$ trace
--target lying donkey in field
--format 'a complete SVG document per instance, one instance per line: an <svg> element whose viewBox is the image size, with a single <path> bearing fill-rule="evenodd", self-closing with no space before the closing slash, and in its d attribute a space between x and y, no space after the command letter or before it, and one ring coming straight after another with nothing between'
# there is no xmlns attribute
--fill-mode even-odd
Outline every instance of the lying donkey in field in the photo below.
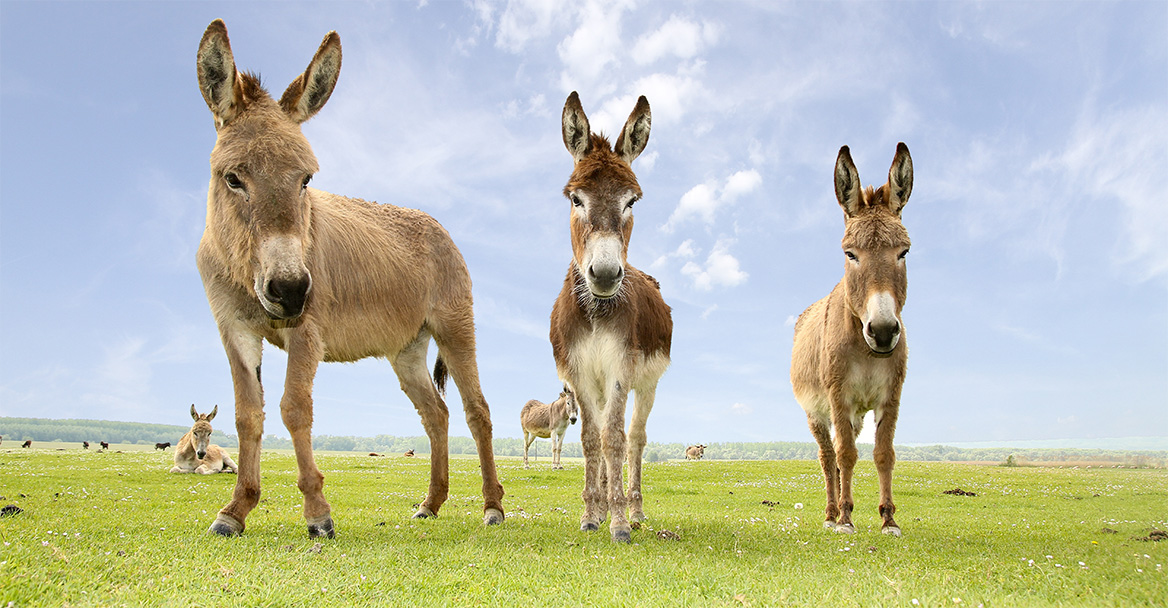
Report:
<svg viewBox="0 0 1168 608"><path fill-rule="evenodd" d="M211 420L217 415L217 404L209 414L198 414L193 403L190 412L194 422L193 426L180 440L174 454L174 466L169 472L174 473L188 473L211 474L227 471L233 473L237 472L237 465L224 450L218 446L210 443L212 431Z"/></svg>
<svg viewBox="0 0 1168 608"><path fill-rule="evenodd" d="M685 455L687 460L700 460L704 455L704 450L707 446L703 444L689 446L686 450Z"/></svg>
<svg viewBox="0 0 1168 608"><path fill-rule="evenodd" d="M524 467L528 469L528 447L538 438L552 438L553 460L553 469L562 469L560 460L564 436L569 425L577 423L578 409L573 393L566 386L556 401L546 404L537 400L529 400L522 409L520 417L524 436Z"/></svg>

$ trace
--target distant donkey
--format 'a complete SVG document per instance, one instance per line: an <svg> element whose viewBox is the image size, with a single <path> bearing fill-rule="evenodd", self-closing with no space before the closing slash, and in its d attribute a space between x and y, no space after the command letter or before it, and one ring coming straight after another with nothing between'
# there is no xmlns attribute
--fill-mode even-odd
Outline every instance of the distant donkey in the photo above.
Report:
<svg viewBox="0 0 1168 608"><path fill-rule="evenodd" d="M529 400L522 409L520 414L521 424L524 435L524 467L528 469L528 449L537 437L552 439L553 461L552 469L562 469L560 461L563 442L568 426L577 422L578 408L571 390L565 387L556 400L551 403L544 403L537 400Z"/></svg>
<svg viewBox="0 0 1168 608"><path fill-rule="evenodd" d="M171 443L169 442L161 442L155 444L155 449L157 450L161 450L165 451L165 449L171 447Z"/></svg>
<svg viewBox="0 0 1168 608"><path fill-rule="evenodd" d="M88 450L90 446L89 442L87 441L82 441L83 449L84 449Z"/></svg>
<svg viewBox="0 0 1168 608"><path fill-rule="evenodd" d="M687 460L700 460L704 455L704 450L707 446L699 444L699 445L690 446L686 449L685 456Z"/></svg>
<svg viewBox="0 0 1168 608"><path fill-rule="evenodd" d="M240 535L260 496L260 455L264 415L260 374L263 339L289 353L280 410L295 450L304 515L310 537L334 537L334 525L312 449L313 380L320 361L354 361L368 357L388 358L404 391L419 412L431 444L429 488L414 517L435 517L449 493L448 410L441 396L448 373L459 387L468 426L478 449L486 525L503 522L503 489L496 472L489 407L479 388L471 281L464 260L446 230L435 219L420 211L347 198L307 187L319 164L299 126L323 108L337 83L342 57L339 35L330 31L305 70L276 102L253 75L237 72L224 22L216 19L205 31L196 56L199 88L215 120L217 142L212 152L205 230L197 254L197 265L229 361L235 393L240 469L231 501L220 511L210 530L220 535ZM432 337L439 348L433 381L427 369L427 351Z"/></svg>
<svg viewBox="0 0 1168 608"><path fill-rule="evenodd" d="M23 442L22 447L23 448L30 448L32 444L32 440L27 440Z"/></svg>
<svg viewBox="0 0 1168 608"><path fill-rule="evenodd" d="M109 443L104 441L100 441L99 444L103 450L108 450L109 448Z"/></svg>
<svg viewBox="0 0 1168 608"><path fill-rule="evenodd" d="M213 431L210 423L217 414L217 404L209 414L198 414L193 403L190 412L194 422L192 428L181 438L174 454L174 466L169 472L174 473L188 473L213 474L225 471L236 473L238 468L226 451L216 445L210 443L210 438Z"/></svg>
<svg viewBox="0 0 1168 608"><path fill-rule="evenodd" d="M597 530L607 515L611 515L610 532L613 541L631 542L631 524L645 520L641 490L642 458L647 438L645 429L659 379L669 366L672 334L671 310L664 301L656 279L628 264L627 257L633 224L633 206L643 194L630 164L647 146L651 123L649 102L641 96L612 147L606 138L592 133L576 91L567 98L562 115L562 138L574 161L574 169L562 193L570 200L570 239L573 257L551 315L550 337L558 374L579 403L585 472L581 531ZM628 395L637 392L626 443L625 423ZM628 496L624 492L623 465L627 458L629 466Z"/></svg>
<svg viewBox="0 0 1168 608"><path fill-rule="evenodd" d="M874 410L876 429L873 456L878 476L883 533L899 536L902 532L893 518L892 475L895 459L893 440L906 368L907 347L901 315L907 292L906 258L911 243L901 219L901 213L912 191L913 169L908 147L899 143L885 186L863 188L847 146L840 148L835 167L835 193L845 215L845 232L842 247L846 258L844 276L827 297L816 302L801 314L795 326L791 378L795 397L805 411L812 434L819 445L819 459L824 474L827 499L825 527L844 533L854 533L852 484L853 470L858 456L855 444L866 412Z"/></svg>

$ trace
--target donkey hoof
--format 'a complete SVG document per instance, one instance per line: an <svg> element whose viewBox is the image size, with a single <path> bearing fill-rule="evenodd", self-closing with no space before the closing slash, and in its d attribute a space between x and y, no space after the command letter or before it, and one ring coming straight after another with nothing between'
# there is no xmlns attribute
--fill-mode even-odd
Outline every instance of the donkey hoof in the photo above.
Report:
<svg viewBox="0 0 1168 608"><path fill-rule="evenodd" d="M412 519L419 519L436 518L437 516L433 511L428 508L424 506L420 506L417 511L412 517Z"/></svg>
<svg viewBox="0 0 1168 608"><path fill-rule="evenodd" d="M889 526L882 529L882 534L885 534L897 537L903 536L900 528L896 526Z"/></svg>
<svg viewBox="0 0 1168 608"><path fill-rule="evenodd" d="M331 539L335 537L334 525L330 515L326 514L323 516L309 520L307 526L308 534L310 538L327 538Z"/></svg>
<svg viewBox="0 0 1168 608"><path fill-rule="evenodd" d="M504 515L501 510L493 508L487 508L485 512L483 521L484 525L495 525L503 523L504 519Z"/></svg>
<svg viewBox="0 0 1168 608"><path fill-rule="evenodd" d="M590 521L586 521L581 523L580 530L584 532L591 532L599 530L599 524Z"/></svg>
<svg viewBox="0 0 1168 608"><path fill-rule="evenodd" d="M837 525L834 521L826 520L823 525L824 529L835 531L837 527Z"/></svg>
<svg viewBox="0 0 1168 608"><path fill-rule="evenodd" d="M611 534L613 542L631 543L631 530L622 528L612 530Z"/></svg>
<svg viewBox="0 0 1168 608"><path fill-rule="evenodd" d="M244 527L243 523L236 520L232 517L220 513L207 532L227 537L242 535Z"/></svg>
<svg viewBox="0 0 1168 608"><path fill-rule="evenodd" d="M854 525L850 523L845 524L838 524L834 527L834 531L838 533L845 534L854 534L855 530Z"/></svg>

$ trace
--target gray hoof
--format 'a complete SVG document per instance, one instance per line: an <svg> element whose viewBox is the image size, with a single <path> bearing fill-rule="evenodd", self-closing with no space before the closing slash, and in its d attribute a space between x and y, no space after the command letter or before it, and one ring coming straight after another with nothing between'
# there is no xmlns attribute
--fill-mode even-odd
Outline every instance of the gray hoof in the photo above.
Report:
<svg viewBox="0 0 1168 608"><path fill-rule="evenodd" d="M424 506L420 506L417 511L412 517L412 519L418 519L437 518L436 514L428 508Z"/></svg>
<svg viewBox="0 0 1168 608"><path fill-rule="evenodd" d="M504 519L504 513L498 509L489 508L485 510L483 521L484 525L495 525L503 523Z"/></svg>
<svg viewBox="0 0 1168 608"><path fill-rule="evenodd" d="M310 538L327 538L331 539L335 537L334 525L330 515L326 514L322 516L309 521L307 525L308 534Z"/></svg>
<svg viewBox="0 0 1168 608"><path fill-rule="evenodd" d="M599 530L599 524L592 522L582 522L581 525L580 530L586 532L591 532Z"/></svg>
<svg viewBox="0 0 1168 608"><path fill-rule="evenodd" d="M882 529L882 534L890 535L897 537L901 537L902 533L900 528L895 526L889 526Z"/></svg>
<svg viewBox="0 0 1168 608"><path fill-rule="evenodd" d="M631 543L631 530L623 529L617 529L612 531L611 535L614 542Z"/></svg>
<svg viewBox="0 0 1168 608"><path fill-rule="evenodd" d="M220 513L207 532L226 537L237 536L241 535L245 526L234 518Z"/></svg>
<svg viewBox="0 0 1168 608"><path fill-rule="evenodd" d="M843 534L854 534L855 530L854 525L849 523L850 524L838 524L833 528L835 532Z"/></svg>
<svg viewBox="0 0 1168 608"><path fill-rule="evenodd" d="M826 520L823 525L825 529L834 531L837 527L837 525L834 521Z"/></svg>

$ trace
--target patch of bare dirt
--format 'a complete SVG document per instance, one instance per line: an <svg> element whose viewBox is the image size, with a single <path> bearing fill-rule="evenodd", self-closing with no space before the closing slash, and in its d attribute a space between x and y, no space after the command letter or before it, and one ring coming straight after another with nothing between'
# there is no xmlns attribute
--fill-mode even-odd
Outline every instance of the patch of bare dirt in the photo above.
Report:
<svg viewBox="0 0 1168 608"><path fill-rule="evenodd" d="M1136 537L1132 540L1152 542L1156 542L1168 539L1168 532L1161 530L1152 530L1147 537Z"/></svg>
<svg viewBox="0 0 1168 608"><path fill-rule="evenodd" d="M942 493L948 495L964 496L968 496L973 497L978 495L973 492L964 490L958 487L951 490L947 490Z"/></svg>

